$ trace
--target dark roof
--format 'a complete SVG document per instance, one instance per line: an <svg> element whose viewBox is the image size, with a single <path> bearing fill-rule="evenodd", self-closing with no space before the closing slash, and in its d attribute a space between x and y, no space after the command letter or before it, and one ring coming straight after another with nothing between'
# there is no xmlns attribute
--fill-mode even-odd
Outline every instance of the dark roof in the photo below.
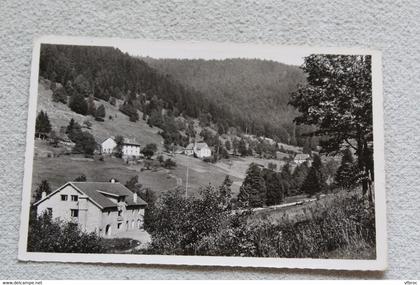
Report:
<svg viewBox="0 0 420 285"><path fill-rule="evenodd" d="M88 196L90 200L101 208L101 209L113 207L117 207L117 203L114 202L100 192L104 192L114 196L125 196L125 201L128 206L144 206L148 204L138 196L136 204L133 199L134 193L127 188L123 185L117 182L114 183L110 182L68 182L60 187L56 190L42 199L33 204L37 205L53 195L58 192L67 185L71 185L79 191Z"/></svg>
<svg viewBox="0 0 420 285"><path fill-rule="evenodd" d="M147 203L139 197L137 199L137 203L134 203L133 198L133 192L120 183L116 182L115 183L109 182L69 182L74 186L84 193L95 202L103 208L111 207L115 207L118 205L112 201L98 191L100 191L119 196L125 196L125 201L128 206L147 205Z"/></svg>
<svg viewBox="0 0 420 285"><path fill-rule="evenodd" d="M124 142L122 142L126 145L130 145L139 146L141 145L137 142L136 141L135 139L124 138Z"/></svg>

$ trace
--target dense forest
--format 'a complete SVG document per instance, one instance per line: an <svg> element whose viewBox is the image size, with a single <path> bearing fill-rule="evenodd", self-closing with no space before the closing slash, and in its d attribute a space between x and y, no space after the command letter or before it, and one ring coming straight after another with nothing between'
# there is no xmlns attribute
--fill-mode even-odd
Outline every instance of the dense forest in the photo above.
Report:
<svg viewBox="0 0 420 285"><path fill-rule="evenodd" d="M159 127L167 122L173 125L173 118L181 115L186 118L195 118L215 125L217 129L225 133L231 128L235 128L241 133L249 133L269 137L285 143L304 145L306 138L300 136L307 127L303 126L296 127L292 120L297 114L293 107L287 105L291 92L295 91L298 84L304 82L304 74L299 68L269 61L237 59L220 61L156 60L136 58L111 47L92 47L57 45L42 45L40 61L40 76L61 84L70 97L69 105L74 107L75 111L84 114L89 113L89 101L94 97L109 101L113 105L116 99L124 100L119 109L134 121L140 119L136 110L142 111L144 119ZM165 117L171 117L165 121Z"/></svg>
<svg viewBox="0 0 420 285"><path fill-rule="evenodd" d="M184 59L155 59L147 57L142 59L155 69L176 79L184 85L199 91L206 99L215 101L218 106L225 106L224 109L228 109L235 118L240 118L246 131L260 136L264 135L286 143L303 145L304 141L300 134L307 131L307 127L295 126L292 121L297 114L296 110L288 104L292 92L296 91L298 84L305 83L305 76L302 70L296 66L292 66L273 61L254 59L242 59L208 60L196 59L192 60Z"/></svg>

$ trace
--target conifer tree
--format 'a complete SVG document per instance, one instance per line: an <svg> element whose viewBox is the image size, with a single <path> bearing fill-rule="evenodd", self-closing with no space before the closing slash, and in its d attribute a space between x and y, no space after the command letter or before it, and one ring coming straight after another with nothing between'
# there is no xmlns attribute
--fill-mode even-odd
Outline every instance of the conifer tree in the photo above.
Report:
<svg viewBox="0 0 420 285"><path fill-rule="evenodd" d="M102 104L96 109L95 118L97 119L101 119L105 118L106 114L104 105Z"/></svg>
<svg viewBox="0 0 420 285"><path fill-rule="evenodd" d="M308 174L305 179L301 187L301 192L305 193L311 196L324 190L326 185L325 184L324 179L322 173L322 168L323 168L321 159L320 159L319 155L314 155L313 162Z"/></svg>
<svg viewBox="0 0 420 285"><path fill-rule="evenodd" d="M47 195L51 193L51 189L49 184L47 180L42 180L40 185L39 185L35 191L34 196L34 200L35 202L38 201L42 198L42 192L45 192L46 194Z"/></svg>
<svg viewBox="0 0 420 285"><path fill-rule="evenodd" d="M72 110L77 113L83 115L87 115L88 113L88 105L84 97L84 96L77 92L74 92L73 96L71 98L69 106L71 109Z"/></svg>
<svg viewBox="0 0 420 285"><path fill-rule="evenodd" d="M51 125L47 113L41 110L36 119L35 134L39 137L43 137L50 133L51 129Z"/></svg>
<svg viewBox="0 0 420 285"><path fill-rule="evenodd" d="M247 171L247 174L243 183L241 187L240 186L240 191L238 197L239 202L241 203L243 207L261 207L265 205L266 197L266 187L265 182L261 174L260 168L256 163L251 163Z"/></svg>
<svg viewBox="0 0 420 285"><path fill-rule="evenodd" d="M231 187L233 183L233 182L230 178L227 174L222 184L219 188L219 193L221 201L225 209L230 209L231 207L231 202L230 204L231 198Z"/></svg>
<svg viewBox="0 0 420 285"><path fill-rule="evenodd" d="M350 149L347 149L343 151L343 155L340 167L338 168L335 179L337 186L347 188L351 188L357 184L357 177L358 175L357 166L354 162L354 160L351 152Z"/></svg>

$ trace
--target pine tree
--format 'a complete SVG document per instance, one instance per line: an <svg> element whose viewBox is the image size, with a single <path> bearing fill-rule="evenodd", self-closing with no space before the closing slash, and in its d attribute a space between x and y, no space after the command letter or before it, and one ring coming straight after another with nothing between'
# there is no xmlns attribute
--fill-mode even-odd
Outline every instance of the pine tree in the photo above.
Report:
<svg viewBox="0 0 420 285"><path fill-rule="evenodd" d="M314 167L311 167L307 176L301 187L301 192L305 193L311 196L322 191L321 182L319 176L319 174Z"/></svg>
<svg viewBox="0 0 420 285"><path fill-rule="evenodd" d="M219 193L221 202L226 210L231 208L231 198L232 194L231 187L233 183L233 182L230 178L227 174L222 184L219 188Z"/></svg>
<svg viewBox="0 0 420 285"><path fill-rule="evenodd" d="M343 155L342 159L341 164L336 173L335 181L337 185L337 186L349 189L350 188L351 188L357 184L358 173L357 166L354 162L353 156L350 150L348 149L347 149L343 151Z"/></svg>
<svg viewBox="0 0 420 285"><path fill-rule="evenodd" d="M238 152L239 152L241 156L246 156L248 154L248 150L247 149L245 140L243 138L239 141L238 148Z"/></svg>
<svg viewBox="0 0 420 285"><path fill-rule="evenodd" d="M51 189L49 184L47 180L42 180L41 183L35 191L34 196L34 200L35 202L40 200L42 197L42 192L45 192L46 194L47 195L51 193Z"/></svg>
<svg viewBox="0 0 420 285"><path fill-rule="evenodd" d="M75 92L70 101L69 107L75 112L82 115L87 115L88 113L88 105L84 97L84 96L77 92Z"/></svg>
<svg viewBox="0 0 420 285"><path fill-rule="evenodd" d="M238 199L240 203L241 203L243 207L260 207L264 206L266 199L266 187L265 182L261 174L260 168L256 163L251 163L247 171L247 174L238 194Z"/></svg>
<svg viewBox="0 0 420 285"><path fill-rule="evenodd" d="M87 112L88 114L93 116L95 117L96 112L96 108L94 100L94 97L93 96L89 96L87 100L87 107L88 105Z"/></svg>
<svg viewBox="0 0 420 285"><path fill-rule="evenodd" d="M104 105L102 104L96 109L95 118L96 120L101 119L105 118L106 114Z"/></svg>
<svg viewBox="0 0 420 285"><path fill-rule="evenodd" d="M325 190L326 185L324 179L323 174L322 176L323 170L322 172L323 167L322 162L319 156L320 155L314 155L313 162L308 174L306 178L301 187L301 192L305 193L311 196Z"/></svg>
<svg viewBox="0 0 420 285"><path fill-rule="evenodd" d="M274 205L279 204L283 201L284 195L284 188L281 179L281 174L275 172L269 169L265 169L262 171L262 175L265 181L267 194L266 195L266 204L269 205Z"/></svg>
<svg viewBox="0 0 420 285"><path fill-rule="evenodd" d="M35 134L39 137L43 137L47 136L48 132L49 134L52 128L51 127L51 125L47 113L41 110L36 119Z"/></svg>

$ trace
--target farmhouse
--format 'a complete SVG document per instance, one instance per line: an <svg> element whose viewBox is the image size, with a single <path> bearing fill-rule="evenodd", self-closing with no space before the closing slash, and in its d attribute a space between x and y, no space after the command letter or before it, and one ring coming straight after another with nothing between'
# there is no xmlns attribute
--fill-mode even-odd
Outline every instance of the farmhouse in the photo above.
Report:
<svg viewBox="0 0 420 285"><path fill-rule="evenodd" d="M148 204L120 183L114 182L67 182L49 195L43 194L41 200L37 201L34 205L37 209L37 215L41 215L45 212L49 213L53 219L59 219L63 221L69 221L77 223L81 229L87 232L95 232L101 236L110 237L121 231L136 230L142 229L143 225L144 209Z"/></svg>
<svg viewBox="0 0 420 285"><path fill-rule="evenodd" d="M135 139L132 139L124 138L124 140L122 148L123 158L137 158L141 156L140 153L140 144L135 141ZM104 154L112 154L114 151L117 144L114 137L110 137L101 143L101 152Z"/></svg>
<svg viewBox="0 0 420 285"><path fill-rule="evenodd" d="M193 155L199 158L203 158L210 157L211 155L211 151L207 144L204 142L198 142L200 143L193 142L195 143L190 143L186 148L184 152L187 155Z"/></svg>
<svg viewBox="0 0 420 285"><path fill-rule="evenodd" d="M312 160L309 154L299 153L297 154L296 154L294 158L294 162L298 165L299 165L306 162L308 163L308 167L309 165L310 167Z"/></svg>

